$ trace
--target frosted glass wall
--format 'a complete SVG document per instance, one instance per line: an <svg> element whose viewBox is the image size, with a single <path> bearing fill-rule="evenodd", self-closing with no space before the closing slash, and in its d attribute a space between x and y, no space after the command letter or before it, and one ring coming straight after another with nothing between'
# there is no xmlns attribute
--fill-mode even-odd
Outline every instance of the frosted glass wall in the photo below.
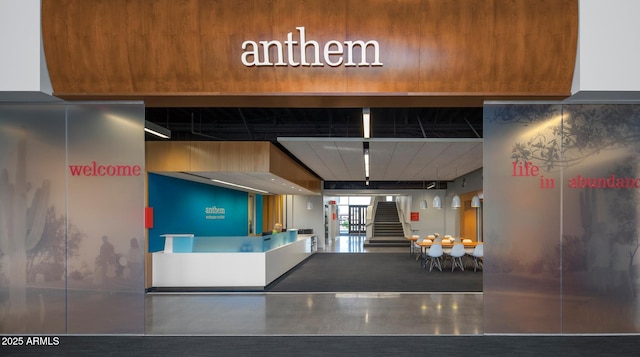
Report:
<svg viewBox="0 0 640 357"><path fill-rule="evenodd" d="M484 301L485 333L634 333L639 331L637 273L639 180L638 163L640 128L640 105L492 104L485 105L484 133L485 139L484 162L484 226L485 242Z"/></svg>
<svg viewBox="0 0 640 357"><path fill-rule="evenodd" d="M1 105L0 110L0 249L0 333L62 333L66 331L66 227L65 112L64 106Z"/></svg>
<svg viewBox="0 0 640 357"><path fill-rule="evenodd" d="M559 155L560 138L558 129L561 125L561 105L522 106L510 105L486 105L484 111L484 255L484 315L486 332L560 333L561 311L560 304L561 280L554 254L561 236L560 198L560 169L553 161L544 158Z"/></svg>
<svg viewBox="0 0 640 357"><path fill-rule="evenodd" d="M637 315L640 303L637 297L640 292L637 288L638 268L638 214L640 186L640 173L637 168L640 149L640 105L573 105L565 107L563 134L563 159L564 167L562 259L563 268L563 333L640 333L640 319Z"/></svg>
<svg viewBox="0 0 640 357"><path fill-rule="evenodd" d="M0 104L0 251L0 333L32 333L115 334L144 332L143 238L144 176L144 108L142 104L105 103L87 104L31 104L27 105Z"/></svg>

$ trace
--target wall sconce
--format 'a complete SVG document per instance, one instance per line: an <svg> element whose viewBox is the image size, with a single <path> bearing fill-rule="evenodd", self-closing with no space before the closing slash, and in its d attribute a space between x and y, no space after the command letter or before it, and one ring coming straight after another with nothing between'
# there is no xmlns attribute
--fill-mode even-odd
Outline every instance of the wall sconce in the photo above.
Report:
<svg viewBox="0 0 640 357"><path fill-rule="evenodd" d="M307 210L312 210L313 208L313 204L310 199L307 199L307 201L306 206Z"/></svg>

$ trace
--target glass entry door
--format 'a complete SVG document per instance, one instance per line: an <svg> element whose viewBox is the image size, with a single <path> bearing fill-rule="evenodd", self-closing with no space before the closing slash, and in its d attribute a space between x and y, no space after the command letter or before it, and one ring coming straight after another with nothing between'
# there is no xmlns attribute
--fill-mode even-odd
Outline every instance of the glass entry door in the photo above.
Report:
<svg viewBox="0 0 640 357"><path fill-rule="evenodd" d="M366 215L367 205L349 205L349 235L353 234L360 235L366 233Z"/></svg>

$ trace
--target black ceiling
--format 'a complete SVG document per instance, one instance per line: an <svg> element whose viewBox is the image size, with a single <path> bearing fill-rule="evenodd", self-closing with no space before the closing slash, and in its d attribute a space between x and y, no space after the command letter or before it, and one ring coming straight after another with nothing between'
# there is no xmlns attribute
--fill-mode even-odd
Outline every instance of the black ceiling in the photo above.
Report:
<svg viewBox="0 0 640 357"><path fill-rule="evenodd" d="M270 141L307 169L306 165L291 154L278 143L277 137L362 137L362 108L240 108L236 107L208 108L180 108L146 107L145 114L147 120L171 130L171 141ZM424 108L371 108L371 138L479 138L483 136L483 107L451 107L441 108L428 107ZM343 189L347 190L370 189L419 189L424 187L424 182L349 182L325 181L324 189ZM146 140L164 140L150 134L146 134ZM446 188L444 181L439 188Z"/></svg>
<svg viewBox="0 0 640 357"><path fill-rule="evenodd" d="M277 137L362 137L362 108L146 108L146 120L150 121L171 130L171 140L185 141L189 140L254 141L269 141L277 144ZM473 107L455 108L371 108L371 138L475 138L482 137L482 108ZM146 140L156 140L154 136L148 135Z"/></svg>

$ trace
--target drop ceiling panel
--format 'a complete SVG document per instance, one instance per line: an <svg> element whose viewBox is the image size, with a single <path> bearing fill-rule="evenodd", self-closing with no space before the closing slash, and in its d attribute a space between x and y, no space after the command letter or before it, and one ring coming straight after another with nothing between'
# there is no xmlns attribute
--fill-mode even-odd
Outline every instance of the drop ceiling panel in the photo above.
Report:
<svg viewBox="0 0 640 357"><path fill-rule="evenodd" d="M336 173L336 177L342 177L340 181L359 181L364 180L365 173L364 166L364 150L362 142L345 142L338 146L339 151L345 168L345 172L340 172Z"/></svg>
<svg viewBox="0 0 640 357"><path fill-rule="evenodd" d="M394 181L451 180L482 167L482 139L370 139L371 169L371 181ZM293 155L326 181L364 181L363 140L358 138L279 138L278 141Z"/></svg>

